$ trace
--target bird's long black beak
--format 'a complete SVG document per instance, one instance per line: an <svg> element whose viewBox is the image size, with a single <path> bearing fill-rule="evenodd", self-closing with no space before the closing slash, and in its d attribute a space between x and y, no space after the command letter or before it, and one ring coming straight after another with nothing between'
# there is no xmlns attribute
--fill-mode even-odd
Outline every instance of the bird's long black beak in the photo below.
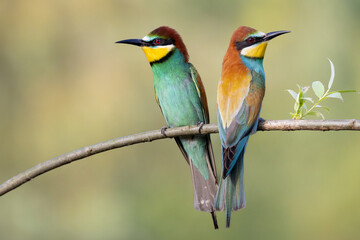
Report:
<svg viewBox="0 0 360 240"><path fill-rule="evenodd" d="M286 33L290 33L290 31L273 31L275 32L271 32L267 33L263 39L263 41L268 41L276 37Z"/></svg>
<svg viewBox="0 0 360 240"><path fill-rule="evenodd" d="M138 46L144 46L146 42L141 39L125 39L127 40L123 40L115 42L116 43L128 44Z"/></svg>

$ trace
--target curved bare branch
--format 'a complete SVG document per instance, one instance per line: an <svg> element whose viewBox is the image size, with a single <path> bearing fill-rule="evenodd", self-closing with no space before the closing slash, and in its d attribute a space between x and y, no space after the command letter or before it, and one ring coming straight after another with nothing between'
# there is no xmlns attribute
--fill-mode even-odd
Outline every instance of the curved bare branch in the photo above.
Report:
<svg viewBox="0 0 360 240"><path fill-rule="evenodd" d="M199 126L187 126L175 128L168 128L165 132L166 136L161 133L161 130L155 130L117 138L81 148L41 163L17 175L0 185L0 196L5 194L38 176L49 171L77 160L83 159L92 155L113 149L140 143L179 136L217 133L218 129L216 124L205 124L201 129L201 133L199 133ZM258 127L258 131L291 131L302 130L325 131L356 130L360 131L360 120L351 119L353 120L263 120L261 119Z"/></svg>

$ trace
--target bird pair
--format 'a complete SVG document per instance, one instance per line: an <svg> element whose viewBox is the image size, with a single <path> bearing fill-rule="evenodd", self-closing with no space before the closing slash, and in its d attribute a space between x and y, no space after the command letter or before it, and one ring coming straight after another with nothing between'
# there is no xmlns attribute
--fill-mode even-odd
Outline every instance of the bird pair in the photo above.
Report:
<svg viewBox="0 0 360 240"><path fill-rule="evenodd" d="M243 26L238 28L233 34L227 51L223 60L221 79L218 85L217 96L219 133L222 147L222 175L218 185L215 163L211 141L209 134L186 137L176 137L175 140L191 169L194 195L194 209L210 212L212 216L214 227L218 228L215 211L226 210L226 227L230 227L230 219L232 210L238 210L245 207L244 176L244 166L243 159L249 136L256 132L261 106L265 91L265 78L263 66L263 58L269 40L289 31L278 31L265 34L252 28ZM189 55L180 35L172 28L163 26L154 30L141 39L129 39L116 42L126 44L136 45L142 48L152 68L156 100L169 127L176 127L188 125L205 124L209 123L209 114L205 90L199 74L195 68L189 61Z"/></svg>

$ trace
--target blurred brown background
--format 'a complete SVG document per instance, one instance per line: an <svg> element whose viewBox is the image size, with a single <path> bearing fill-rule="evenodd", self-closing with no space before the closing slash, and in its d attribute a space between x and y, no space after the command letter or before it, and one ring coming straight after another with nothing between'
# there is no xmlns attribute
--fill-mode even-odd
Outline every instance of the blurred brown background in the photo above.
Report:
<svg viewBox="0 0 360 240"><path fill-rule="evenodd" d="M242 24L264 31L291 30L291 34L284 35L269 44L264 63L267 80L267 89L261 116L266 119L288 119L293 107L293 99L284 89L296 89L296 84L309 85L318 79L327 85L330 74L329 57L334 63L337 70L333 90L360 89L360 63L359 59L360 25L360 4L359 0L299 1L160 1L115 1L107 0L67 1L47 0L19 1L1 0L0 6L0 182L4 181L18 173L48 159L81 147L117 137L160 128L165 124L154 98L151 69L142 51L135 47L113 44L118 40L129 38L141 38L158 26L167 25L179 30L188 48L191 62L197 67L206 87L212 123L216 122L216 89L221 70L221 63L233 31ZM213 231L209 214L196 211L192 208L192 190L190 172L174 140L163 140L110 151L60 168L41 176L0 198L0 239L275 239L354 239L360 237L360 163L359 132L260 132L251 138L245 158L247 208L233 214L231 230L224 230L225 214L218 213L221 230ZM329 119L360 118L360 94L346 94L344 103L331 98L325 105L330 107ZM212 136L216 156L220 167L220 145L217 134Z"/></svg>

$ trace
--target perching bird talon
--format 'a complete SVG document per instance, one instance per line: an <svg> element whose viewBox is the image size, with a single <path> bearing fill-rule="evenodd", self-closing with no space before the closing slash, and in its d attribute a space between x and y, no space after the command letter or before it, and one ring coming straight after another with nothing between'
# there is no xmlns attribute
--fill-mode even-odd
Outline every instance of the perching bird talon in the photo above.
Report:
<svg viewBox="0 0 360 240"><path fill-rule="evenodd" d="M199 130L198 131L200 135L201 133L201 131L204 125L204 122L198 122L197 126L198 125L199 126Z"/></svg>
<svg viewBox="0 0 360 240"><path fill-rule="evenodd" d="M168 137L165 133L165 131L169 128L165 126L161 128L161 134L166 137Z"/></svg>

